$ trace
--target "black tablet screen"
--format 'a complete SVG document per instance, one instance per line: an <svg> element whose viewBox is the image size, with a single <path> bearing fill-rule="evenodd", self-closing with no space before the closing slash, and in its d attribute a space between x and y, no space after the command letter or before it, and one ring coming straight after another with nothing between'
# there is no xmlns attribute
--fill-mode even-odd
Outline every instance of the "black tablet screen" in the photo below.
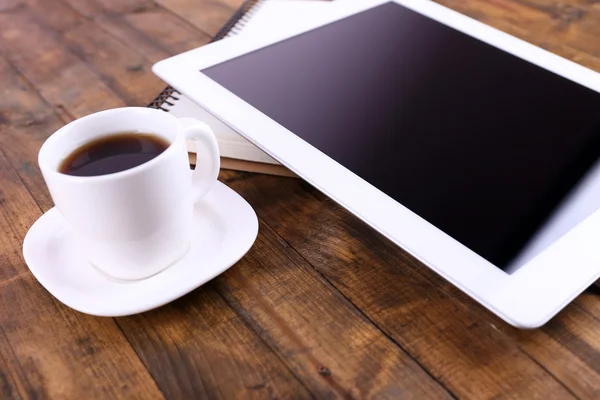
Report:
<svg viewBox="0 0 600 400"><path fill-rule="evenodd" d="M508 266L545 222L568 192L597 160L600 153L600 94L556 75L394 3L387 3L342 20L203 70L205 74L306 141L500 268Z"/></svg>

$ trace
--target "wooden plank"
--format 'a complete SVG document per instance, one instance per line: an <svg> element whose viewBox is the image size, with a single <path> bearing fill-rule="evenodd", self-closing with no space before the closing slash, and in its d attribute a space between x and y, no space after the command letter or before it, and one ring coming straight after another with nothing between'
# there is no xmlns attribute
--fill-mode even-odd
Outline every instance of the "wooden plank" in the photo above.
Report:
<svg viewBox="0 0 600 400"><path fill-rule="evenodd" d="M171 304L149 313L118 319L118 323L165 394L169 398L236 398L241 399L264 398L308 398L313 397L293 374L245 324L214 290L210 284Z"/></svg>
<svg viewBox="0 0 600 400"><path fill-rule="evenodd" d="M15 177L13 172L4 162L3 154L0 153L0 203L0 222L2 226L3 232L0 236L0 248L4 250L0 255L0 297L4 291L3 287L21 279L28 274L23 267L23 259L18 246L22 237L22 231L32 224L39 214L35 203L24 189L14 191L14 187L19 187L19 181ZM33 397L43 392L34 378L30 383L31 371L25 371L15 354L0 322L0 384L2 398L22 398ZM12 114L11 109L0 104L0 129L3 133L0 137L4 138L4 129L9 121ZM3 90L0 100L14 93ZM2 68L4 64L0 61L0 77L3 77ZM2 311L0 318L5 315ZM7 179L6 175L14 179ZM30 209L34 212L26 212Z"/></svg>
<svg viewBox="0 0 600 400"><path fill-rule="evenodd" d="M600 397L600 295L596 285L592 285L589 290L585 292L577 298L563 311L542 328L534 331L520 331L507 327L504 331L516 339L524 350L541 365L557 378L577 396L584 399L591 399Z"/></svg>
<svg viewBox="0 0 600 400"><path fill-rule="evenodd" d="M192 25L205 32L210 36L213 37L237 9L243 2L243 0L228 0L224 1L204 0L155 0L158 4L189 22Z"/></svg>
<svg viewBox="0 0 600 400"><path fill-rule="evenodd" d="M160 391L113 320L94 318L77 313L58 303L39 285L28 271L21 254L21 242L28 228L40 214L39 209L0 150L0 197L2 205L0 209L0 224L2 231L0 238L2 251L0 274L0 359L2 363L2 380L9 383L2 391L26 398L52 397L57 398L98 398L115 397L119 394L129 398L162 398Z"/></svg>
<svg viewBox="0 0 600 400"><path fill-rule="evenodd" d="M552 396L572 397L564 387L520 349L516 342L495 328L503 323L471 300L448 294L446 290L456 290L427 268L327 198L302 181L272 177L228 172L223 174L224 179L250 202L259 216L320 273L373 322L411 355L456 396L471 398L516 397L522 398Z"/></svg>
<svg viewBox="0 0 600 400"><path fill-rule="evenodd" d="M35 280L31 275L27 274L16 280L3 284L0 293L0 324L4 338L0 342L2 358L9 358L11 365L1 369L4 374L11 376L23 398L116 398L120 396L126 398L162 399L162 394L112 319L101 319L83 315L58 304Z"/></svg>
<svg viewBox="0 0 600 400"><path fill-rule="evenodd" d="M99 110L126 105L124 101L105 83L93 69L73 54L61 41L60 35L42 25L29 14L31 10L26 6L7 12L0 12L0 24L3 28L0 32L0 44L3 54L40 93L47 102L53 105L58 113L62 110L69 110L68 116L72 118L80 117Z"/></svg>
<svg viewBox="0 0 600 400"><path fill-rule="evenodd" d="M26 82L4 59L0 56L0 85L2 92L0 99L0 147L18 174L22 182L32 195L39 206L44 212L51 208L53 204L41 175L37 161L37 153L42 143L48 135L59 128L65 122L58 117L48 103L41 98L35 89Z"/></svg>
<svg viewBox="0 0 600 400"><path fill-rule="evenodd" d="M40 25L48 34L59 40L62 32L79 24L88 17L85 17L67 3L62 0L55 1L35 0L21 0L22 4L22 9L29 17Z"/></svg>
<svg viewBox="0 0 600 400"><path fill-rule="evenodd" d="M144 105L165 85L151 71L145 58L117 40L89 20L78 14L69 13L60 7L58 0L50 0L44 3L48 6L56 4L56 9L64 15L64 20L75 19L79 22L66 24L62 31L56 31L51 28L54 23L53 11L43 12L31 5L6 13L0 13L0 22L5 26L0 36L0 43L6 56L33 85L40 89L41 94L47 101L70 111L76 118L98 110L126 105Z"/></svg>
<svg viewBox="0 0 600 400"><path fill-rule="evenodd" d="M541 329L533 331L519 331L507 328L507 333L514 336L518 340L521 347L573 392L578 398L589 399L600 398L600 322L591 314L581 306L582 302L591 304L597 311L600 307L600 298L585 293L556 318L552 320Z"/></svg>
<svg viewBox="0 0 600 400"><path fill-rule="evenodd" d="M600 71L600 65L596 60L591 66L584 61L590 56L594 58L600 57L600 43L596 39L600 33L600 8L593 2L584 2L576 0L569 0L558 2L551 2L544 0L504 0L484 1L470 0L466 1L456 0L439 0L438 2L446 6L517 37L589 67Z"/></svg>
<svg viewBox="0 0 600 400"><path fill-rule="evenodd" d="M141 54L149 61L148 65L163 59L201 46L209 42L211 37L205 33L195 28L175 15L161 8L156 8L142 12L127 14L112 14L98 18L94 21L105 30Z"/></svg>
<svg viewBox="0 0 600 400"><path fill-rule="evenodd" d="M51 9L49 13L61 15L60 19L64 25L64 15L75 11L79 14L91 19L105 31L143 56L152 63L168 57L200 46L210 41L210 36L191 25L185 20L155 4L144 0L131 0L123 4L105 0L91 3L87 0L62 0L67 2L68 6L72 10L59 10L61 4L48 5L46 1L43 6ZM41 0L27 0L39 2Z"/></svg>
<svg viewBox="0 0 600 400"><path fill-rule="evenodd" d="M136 106L143 106L159 92L166 84L153 74L147 61L140 55L119 42L99 28L95 23L87 21L63 33L64 39L71 52L76 55L97 72L104 82L123 100L126 105Z"/></svg>
<svg viewBox="0 0 600 400"><path fill-rule="evenodd" d="M395 343L374 326L345 298L329 284L324 281L321 275L294 251L266 225L261 223L259 236L251 250L236 266L214 280L217 289L227 301L295 373L317 398L439 398L448 397L447 392Z"/></svg>
<svg viewBox="0 0 600 400"><path fill-rule="evenodd" d="M9 344L0 325L0 396L4 399L20 399L24 398L22 394L26 394L31 398L35 396L30 387L23 387L23 383L26 382L25 374Z"/></svg>
<svg viewBox="0 0 600 400"><path fill-rule="evenodd" d="M61 0L70 5L87 18L94 18L102 14L113 14L140 13L155 7L153 0Z"/></svg>
<svg viewBox="0 0 600 400"><path fill-rule="evenodd" d="M528 27L535 33L535 42L546 43L560 43L582 52L594 55L600 55L600 43L596 40L600 32L600 8L593 2L588 2L576 0L570 0L558 2L550 2L546 0L511 0L515 3L523 4L532 9L542 12L545 16L539 27ZM514 18L516 23L522 23L520 15Z"/></svg>
<svg viewBox="0 0 600 400"><path fill-rule="evenodd" d="M21 184L20 180L10 168L5 159L3 153L0 153L1 159L5 163L2 167L0 178L1 185L0 186L0 219L2 223L3 232L0 236L0 248L3 250L0 256L0 260L2 263L2 268L0 268L0 284L17 279L22 275L28 271L23 264L23 258L21 252L20 243L26 231L40 215L39 209L27 191Z"/></svg>

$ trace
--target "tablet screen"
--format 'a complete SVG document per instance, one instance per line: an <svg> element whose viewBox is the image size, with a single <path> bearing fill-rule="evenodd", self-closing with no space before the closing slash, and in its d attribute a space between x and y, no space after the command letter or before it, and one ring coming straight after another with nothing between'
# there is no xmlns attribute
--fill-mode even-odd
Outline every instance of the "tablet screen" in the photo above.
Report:
<svg viewBox="0 0 600 400"><path fill-rule="evenodd" d="M280 124L446 233L500 268L506 269L524 261L523 255L556 218L585 176L589 176L600 154L600 94L394 3L386 3L358 14L206 69L202 72ZM589 213L570 220L537 247L537 252L568 230L600 205L600 194L587 206Z"/></svg>

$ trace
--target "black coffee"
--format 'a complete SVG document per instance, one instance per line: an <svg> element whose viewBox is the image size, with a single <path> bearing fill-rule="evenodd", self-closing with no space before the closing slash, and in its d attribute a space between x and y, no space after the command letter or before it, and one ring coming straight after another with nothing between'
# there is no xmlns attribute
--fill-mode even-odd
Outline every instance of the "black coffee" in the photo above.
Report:
<svg viewBox="0 0 600 400"><path fill-rule="evenodd" d="M151 134L135 132L122 132L94 140L78 148L65 159L59 166L59 172L70 175L79 176L95 176L116 173L138 166L156 157L168 148L169 144L166 140Z"/></svg>

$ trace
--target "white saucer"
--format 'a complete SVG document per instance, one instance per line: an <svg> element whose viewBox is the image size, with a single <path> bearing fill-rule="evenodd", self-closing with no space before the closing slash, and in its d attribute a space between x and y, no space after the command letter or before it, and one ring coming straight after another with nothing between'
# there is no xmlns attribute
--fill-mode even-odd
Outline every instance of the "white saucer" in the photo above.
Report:
<svg viewBox="0 0 600 400"><path fill-rule="evenodd" d="M241 196L219 181L194 209L194 230L190 251L179 261L160 273L144 280L123 282L113 280L92 266L75 243L74 236L55 207L37 220L26 235L23 245L24 258L30 270L37 279L50 293L67 306L84 313L100 316L123 316L142 312L161 306L192 291L234 265L250 248L256 239L258 231L258 220L252 208Z"/></svg>

